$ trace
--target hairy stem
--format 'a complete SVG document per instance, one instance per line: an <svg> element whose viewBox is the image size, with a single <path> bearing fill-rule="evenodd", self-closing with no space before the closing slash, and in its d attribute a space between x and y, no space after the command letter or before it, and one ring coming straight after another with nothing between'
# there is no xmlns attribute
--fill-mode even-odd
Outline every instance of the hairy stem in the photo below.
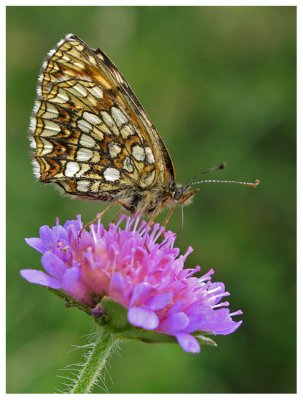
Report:
<svg viewBox="0 0 303 400"><path fill-rule="evenodd" d="M69 393L90 393L93 387L97 382L99 377L103 370L117 340L114 334L108 330L104 328L96 327L96 333L94 343L92 343L92 348L88 354L86 355L86 359L81 370L79 372L78 376L73 383Z"/></svg>

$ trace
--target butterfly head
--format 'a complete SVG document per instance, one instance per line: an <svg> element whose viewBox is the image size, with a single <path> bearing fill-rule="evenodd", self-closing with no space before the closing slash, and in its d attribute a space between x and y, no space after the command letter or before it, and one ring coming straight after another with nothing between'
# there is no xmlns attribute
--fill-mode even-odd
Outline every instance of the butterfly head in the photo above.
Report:
<svg viewBox="0 0 303 400"><path fill-rule="evenodd" d="M187 185L184 185L173 183L170 189L171 193L172 199L176 205L189 205L192 201L197 191L197 189L193 189L193 188Z"/></svg>

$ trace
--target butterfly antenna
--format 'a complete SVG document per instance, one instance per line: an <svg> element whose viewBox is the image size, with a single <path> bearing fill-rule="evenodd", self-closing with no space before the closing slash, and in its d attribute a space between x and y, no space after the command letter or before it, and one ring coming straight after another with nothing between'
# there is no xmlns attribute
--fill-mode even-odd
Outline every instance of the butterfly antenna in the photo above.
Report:
<svg viewBox="0 0 303 400"><path fill-rule="evenodd" d="M195 176L188 181L185 186L189 187L190 186L191 186L196 179L200 176L207 173L226 168L227 164L228 163L224 162L214 167L209 168L206 170L200 172Z"/></svg>
<svg viewBox="0 0 303 400"><path fill-rule="evenodd" d="M191 186L204 183L215 183L232 184L236 184L243 185L255 188L256 187L260 184L260 180L258 179L257 178L255 182L235 181L236 180L202 180L197 182L193 182L190 186Z"/></svg>

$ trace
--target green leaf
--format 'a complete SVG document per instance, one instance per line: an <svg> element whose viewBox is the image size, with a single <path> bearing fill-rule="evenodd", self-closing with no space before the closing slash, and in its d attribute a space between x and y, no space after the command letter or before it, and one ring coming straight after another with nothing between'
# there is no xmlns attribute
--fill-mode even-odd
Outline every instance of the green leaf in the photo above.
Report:
<svg viewBox="0 0 303 400"><path fill-rule="evenodd" d="M130 325L127 319L127 309L120 304L116 302L110 297L104 296L101 302L104 311L104 315L100 319L100 325L105 322L111 325L114 330L120 330L126 328ZM98 317L95 322L99 323Z"/></svg>
<svg viewBox="0 0 303 400"><path fill-rule="evenodd" d="M129 340L139 340L145 343L176 343L176 341L175 337L160 333L155 331L149 330L145 330L143 329L130 326L130 329L122 331L119 336L120 339Z"/></svg>
<svg viewBox="0 0 303 400"><path fill-rule="evenodd" d="M91 310L91 309L89 306L82 303L78 302L74 299L65 293L63 290L48 288L48 290L62 298L66 301L65 303L65 307L76 307L82 311L83 311L91 316L92 315Z"/></svg>
<svg viewBox="0 0 303 400"><path fill-rule="evenodd" d="M200 344L205 345L211 346L213 347L217 347L217 343L211 339L207 336L202 335L199 331L198 333L194 333L193 336L198 340Z"/></svg>

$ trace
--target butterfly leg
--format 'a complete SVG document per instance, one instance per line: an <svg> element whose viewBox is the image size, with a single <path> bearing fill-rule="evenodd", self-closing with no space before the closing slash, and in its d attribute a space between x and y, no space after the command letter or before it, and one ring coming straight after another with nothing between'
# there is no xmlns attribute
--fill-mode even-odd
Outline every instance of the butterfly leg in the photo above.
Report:
<svg viewBox="0 0 303 400"><path fill-rule="evenodd" d="M156 207L152 212L150 218L148 225L148 226L152 226L154 224L155 218L156 217L158 213L160 208L158 207Z"/></svg>
<svg viewBox="0 0 303 400"><path fill-rule="evenodd" d="M101 219L105 213L111 209L114 205L114 203L111 203L103 210L99 213L98 213L96 217L84 225L81 230L80 234L83 233L81 232L90 226L90 225L95 223L97 221Z"/></svg>
<svg viewBox="0 0 303 400"><path fill-rule="evenodd" d="M175 207L171 207L173 208L170 208L168 212L162 225L165 229L166 231L166 227L172 215L174 210L175 210ZM161 247L165 245L167 241L168 240L164 240L160 246Z"/></svg>
<svg viewBox="0 0 303 400"><path fill-rule="evenodd" d="M172 215L174 210L175 210L175 207L171 207L173 208L170 208L167 214L163 223L164 228L166 229L166 227Z"/></svg>
<svg viewBox="0 0 303 400"><path fill-rule="evenodd" d="M124 211L122 206L119 211L118 211L114 217L111 222L114 223L116 223L118 219L123 213Z"/></svg>

